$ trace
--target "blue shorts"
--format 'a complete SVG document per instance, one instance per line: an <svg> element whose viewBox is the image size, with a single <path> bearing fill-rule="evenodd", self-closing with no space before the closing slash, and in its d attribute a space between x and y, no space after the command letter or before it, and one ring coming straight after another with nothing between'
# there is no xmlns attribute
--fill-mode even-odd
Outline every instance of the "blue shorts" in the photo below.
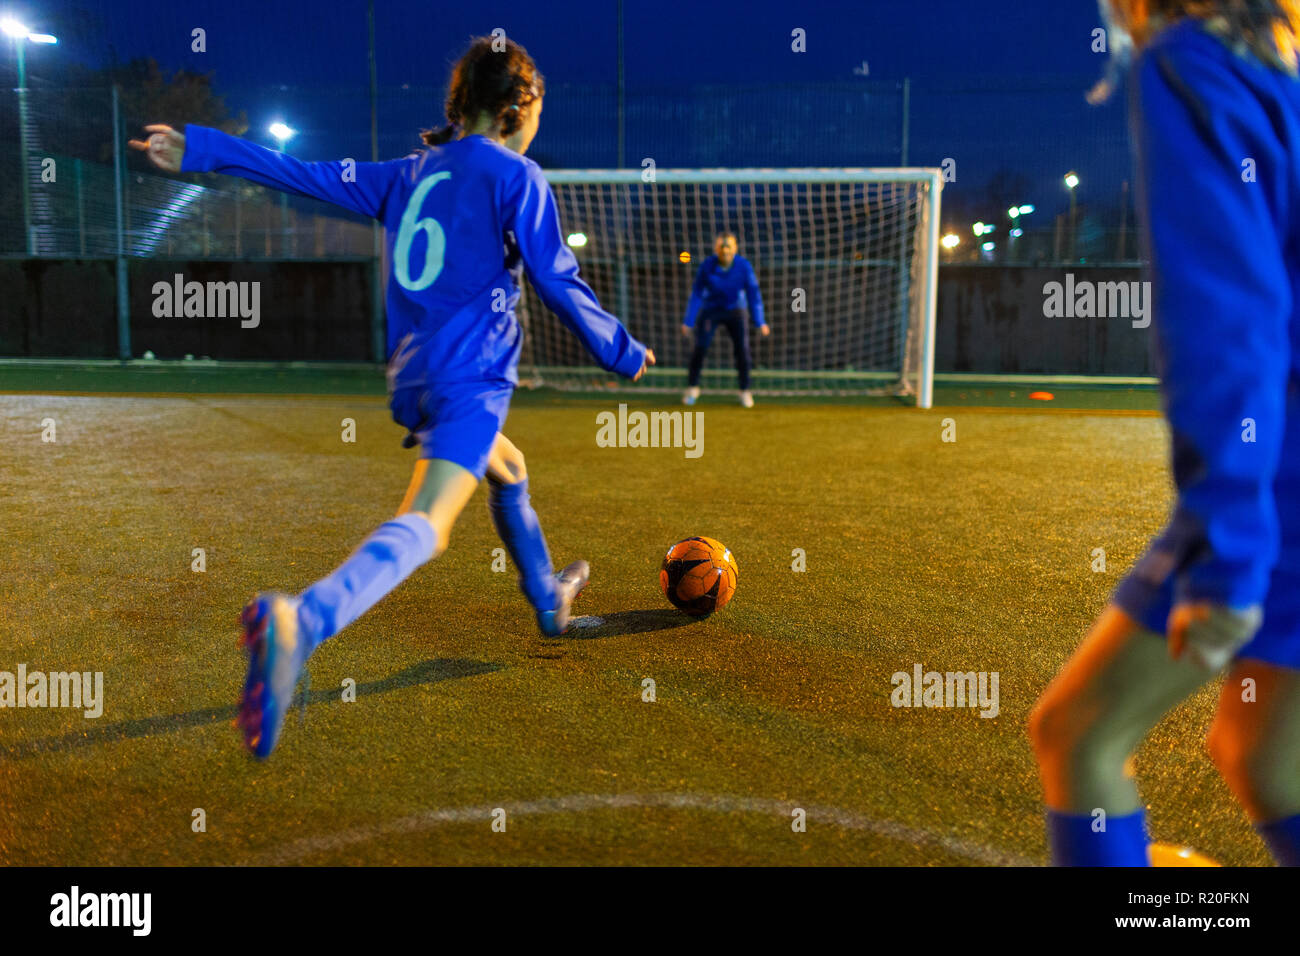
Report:
<svg viewBox="0 0 1300 956"><path fill-rule="evenodd" d="M390 403L393 419L410 432L403 441L404 447L421 446L421 457L448 460L460 465L480 479L486 474L489 457L497 435L503 428L515 386L505 382L467 382L463 383L433 383L398 388L391 396Z"/></svg>
<svg viewBox="0 0 1300 956"><path fill-rule="evenodd" d="M1236 656L1300 670L1300 423L1299 416L1288 416L1287 437L1274 486L1281 542L1278 560L1270 576L1268 591L1263 604L1263 620L1259 632ZM1111 601L1149 630L1164 635L1174 599L1174 584L1178 569L1190 549L1188 532L1177 528L1171 523L1151 544L1149 549L1117 587Z"/></svg>
<svg viewBox="0 0 1300 956"><path fill-rule="evenodd" d="M1256 635L1236 656L1300 670L1300 566L1293 553L1289 567L1279 563L1271 576L1269 591L1263 606L1263 623ZM1154 541L1146 553L1116 588L1111 601L1147 629L1161 635L1165 634L1174 599L1174 571L1161 575L1165 568L1173 566L1172 552L1162 548L1163 536Z"/></svg>

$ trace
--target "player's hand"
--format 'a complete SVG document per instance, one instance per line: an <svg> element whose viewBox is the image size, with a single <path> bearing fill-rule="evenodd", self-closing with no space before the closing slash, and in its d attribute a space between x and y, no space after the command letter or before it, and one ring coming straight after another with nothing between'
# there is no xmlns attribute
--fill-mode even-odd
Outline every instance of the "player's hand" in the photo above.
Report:
<svg viewBox="0 0 1300 956"><path fill-rule="evenodd" d="M654 353L652 349L646 349L645 359L641 368L632 380L634 382L638 381L645 373L647 368L656 364Z"/></svg>
<svg viewBox="0 0 1300 956"><path fill-rule="evenodd" d="M131 140L127 143L131 148L144 151L153 164L164 171L174 173L180 172L185 148L185 136L164 124L155 124L144 127L150 134L147 140Z"/></svg>
<svg viewBox="0 0 1300 956"><path fill-rule="evenodd" d="M1262 609L1257 605L1241 610L1203 601L1178 603L1173 607L1167 625L1167 639L1171 658L1176 660L1185 656L1210 672L1216 672L1226 666L1233 656L1253 638L1262 620Z"/></svg>
<svg viewBox="0 0 1300 956"><path fill-rule="evenodd" d="M690 338L693 333L692 327L684 324L680 326L681 332L684 337Z"/></svg>
<svg viewBox="0 0 1300 956"><path fill-rule="evenodd" d="M765 324L758 327L761 336L765 337L771 335L771 329L769 325Z"/></svg>

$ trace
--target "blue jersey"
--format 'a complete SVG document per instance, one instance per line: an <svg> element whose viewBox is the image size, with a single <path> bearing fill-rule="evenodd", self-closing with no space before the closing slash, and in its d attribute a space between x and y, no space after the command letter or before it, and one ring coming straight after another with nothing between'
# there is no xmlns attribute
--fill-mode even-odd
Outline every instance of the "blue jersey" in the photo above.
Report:
<svg viewBox="0 0 1300 956"><path fill-rule="evenodd" d="M473 381L517 382L517 364L524 336L515 315L524 268L544 304L558 315L604 369L633 378L643 366L646 350L598 301L578 274L577 261L562 238L555 202L541 169L532 161L483 136L473 135L387 163L305 162L208 128L188 125L182 170L229 173L288 192L324 200L380 220L385 227L387 259L391 266L386 292L390 387Z"/></svg>
<svg viewBox="0 0 1300 956"><path fill-rule="evenodd" d="M1146 256L1150 263L1156 357L1171 436L1177 502L1165 538L1174 548L1175 595L1178 600L1206 600L1241 608L1262 602L1279 556L1280 518L1293 528L1300 505L1290 490L1300 448L1286 446L1287 409L1300 410L1300 186L1300 82L1230 50L1192 19L1160 32L1134 64L1130 92Z"/></svg>
<svg viewBox="0 0 1300 956"><path fill-rule="evenodd" d="M736 254L730 267L724 270L719 264L716 255L710 255L701 265L695 278L683 325L693 327L700 310L726 311L747 307L756 326L764 326L763 304L754 270L744 257Z"/></svg>

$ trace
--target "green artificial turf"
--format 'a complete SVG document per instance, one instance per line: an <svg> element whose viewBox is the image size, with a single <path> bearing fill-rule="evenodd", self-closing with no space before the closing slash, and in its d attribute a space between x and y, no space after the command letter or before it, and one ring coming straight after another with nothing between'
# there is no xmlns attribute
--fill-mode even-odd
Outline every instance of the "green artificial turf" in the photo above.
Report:
<svg viewBox="0 0 1300 956"><path fill-rule="evenodd" d="M382 402L382 378L372 371L336 393L308 395L299 373L287 388L230 385L173 396L1 394L0 669L103 671L106 701L102 718L56 709L0 710L0 864L501 863L965 864L1045 861L1039 786L1023 727L1030 708L1166 514L1169 501L1164 424L1152 414L1115 414L1116 397L1067 414L1045 414L1043 402L983 410L953 397L929 412L886 404L765 402L746 412L725 396L703 401L704 455L693 460L676 448L598 448L596 415L627 397L520 393L506 432L527 456L531 490L557 565L585 556L594 575L576 610L605 621L554 640L540 638L511 571L493 572L494 536L482 490L469 505L443 555L313 656L305 708L290 715L279 749L266 764L247 758L230 723L245 666L236 645L238 609L257 589L299 590L331 570L400 503L414 460ZM1189 844L1228 864L1264 864L1268 858L1203 751L1215 690L1210 687L1163 721L1139 755L1139 774L1155 838ZM734 551L741 572L734 602L708 620L691 620L670 608L657 587L658 562L671 542L696 533L718 537ZM999 672L1000 712L891 707L891 674L925 670ZM0 372L0 392L66 391L157 392L130 375L21 382ZM792 831L794 808L807 810L807 832ZM194 548L205 549L206 571L191 571ZM1107 570L1093 571L1093 549L1105 548ZM44 420L54 419L57 442L41 441ZM356 421L356 442L340 440L347 418ZM494 808L505 810L506 832L492 830ZM955 422L956 442L941 441L945 418ZM356 702L341 701L345 681L356 681ZM796 548L806 553L806 572L791 570ZM204 810L207 832L193 831L194 810ZM643 701L645 679L654 680L657 700ZM640 393L637 407L672 398ZM1149 392L1129 406L1152 408Z"/></svg>

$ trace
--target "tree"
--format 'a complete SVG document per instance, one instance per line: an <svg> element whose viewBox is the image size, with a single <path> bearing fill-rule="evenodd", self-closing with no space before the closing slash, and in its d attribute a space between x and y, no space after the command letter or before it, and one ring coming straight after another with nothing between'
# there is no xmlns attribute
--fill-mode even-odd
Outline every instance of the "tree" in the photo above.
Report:
<svg viewBox="0 0 1300 956"><path fill-rule="evenodd" d="M121 116L125 132L134 137L147 123L165 123L179 128L188 122L213 127L238 136L249 128L244 111L232 116L223 99L212 90L212 73L199 74L182 68L167 76L153 58L136 58L126 63L96 70L75 69L69 79L67 111L71 116L83 118L83 122L63 125L45 136L46 148L104 162L112 162L113 136L110 122L95 121L111 108L110 88L119 85Z"/></svg>

